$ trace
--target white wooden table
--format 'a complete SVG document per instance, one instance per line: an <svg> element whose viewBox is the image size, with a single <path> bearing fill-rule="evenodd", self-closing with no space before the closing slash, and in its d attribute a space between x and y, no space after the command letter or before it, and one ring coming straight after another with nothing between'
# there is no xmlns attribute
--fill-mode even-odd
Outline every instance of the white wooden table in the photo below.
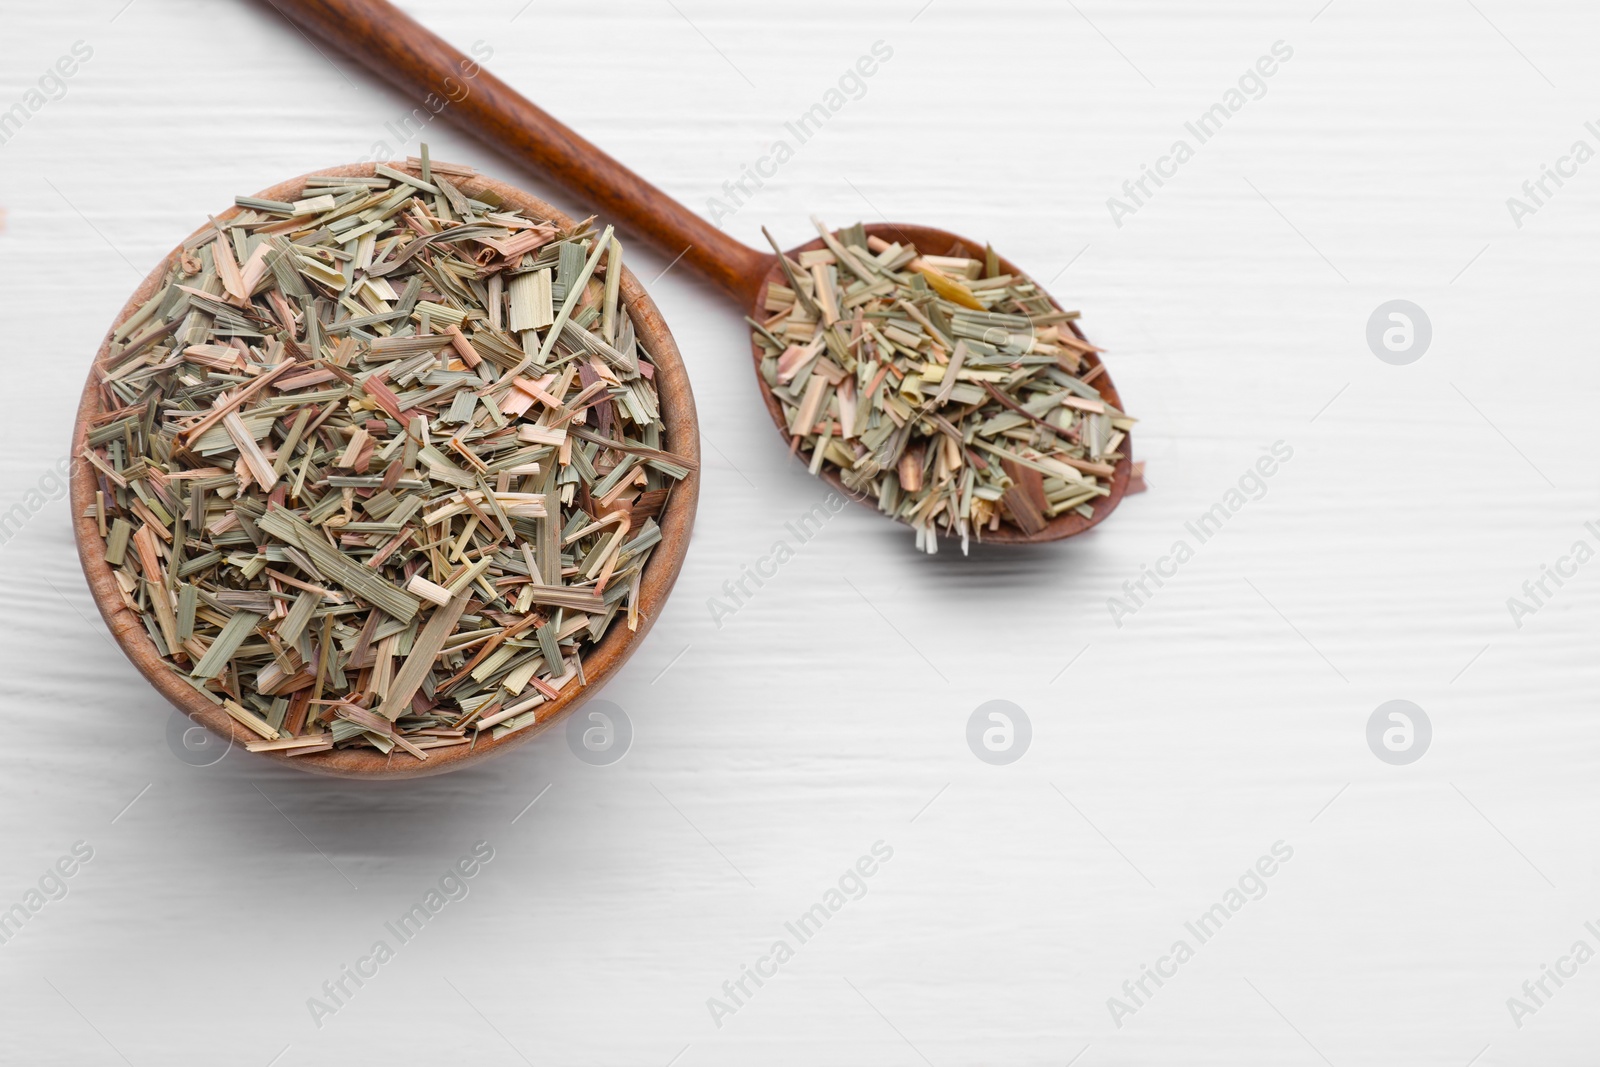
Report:
<svg viewBox="0 0 1600 1067"><path fill-rule="evenodd" d="M718 627L708 603L823 495L777 439L756 399L740 317L682 268L652 284L694 375L708 459L695 540L673 602L606 697L632 721L632 749L609 767L581 763L557 733L479 771L379 787L313 779L232 754L178 758L169 712L112 645L88 599L54 480L90 355L125 296L165 250L234 195L331 164L416 150L408 101L315 51L264 4L97 0L77 5L7 3L0 53L0 327L11 408L0 425L4 663L0 907L0 1023L7 1061L32 1064L611 1064L1576 1065L1593 1060L1600 963L1570 957L1575 941L1600 952L1596 691L1600 564L1569 558L1575 541L1600 549L1594 481L1600 162L1560 162L1578 139L1597 150L1593 6L1477 0L1194 3L905 0L761 7L715 0L404 5L460 47L486 42L492 70L699 211L881 40L893 56L722 225L741 239L804 240L812 212L836 224L891 215L989 239L1083 313L1135 415L1151 487L1090 535L1045 549L917 556L909 533L851 507ZM1023 759L991 766L968 749L968 717L992 699L1025 709L1032 737ZM436 157L471 163L580 213L585 207L452 128L447 114L421 130ZM1415 702L1432 727L1425 756L1396 766L1368 748L1368 718L1391 699ZM1426 312L1432 343L1407 366L1379 360L1366 339L1373 311L1402 298ZM389 929L480 841L494 854L405 942ZM1170 574L1121 613L1107 607L1149 564ZM1278 43L1291 54L1229 105L1228 91ZM1228 497L1275 441L1293 458ZM1220 502L1227 517L1204 543L1187 526ZM629 256L646 280L669 265L639 248ZM1170 175L1128 200L1145 163ZM1545 564L1571 574L1529 600ZM1529 200L1545 164L1568 172ZM1205 140L1186 128L1219 103Z"/></svg>

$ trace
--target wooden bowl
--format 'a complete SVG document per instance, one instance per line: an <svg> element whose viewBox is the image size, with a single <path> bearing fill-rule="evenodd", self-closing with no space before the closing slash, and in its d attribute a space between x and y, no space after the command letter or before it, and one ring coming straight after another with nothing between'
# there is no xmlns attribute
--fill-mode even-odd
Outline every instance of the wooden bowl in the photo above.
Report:
<svg viewBox="0 0 1600 1067"><path fill-rule="evenodd" d="M472 744L430 750L426 761L404 755L388 756L369 749L336 750L293 757L278 753L258 754L305 771L348 778L405 778L431 775L459 769L527 742L567 716L615 675L642 641L678 577L690 540L699 489L698 470L692 470L675 488L659 521L663 535L643 573L640 594L640 625L636 632L616 620L600 641L582 657L587 686L566 688L558 699L541 707L536 724L497 740L482 735ZM80 560L98 609L124 653L157 690L182 711L217 734L242 746L255 737L181 679L160 655L137 614L123 604L95 519L85 514L101 485L93 466L75 462L70 483L74 530ZM668 449L699 463L698 422L690 384L678 348L656 305L631 272L624 267L620 292L640 342L653 357ZM547 203L509 185L478 175L457 182L469 196L487 191L536 216L569 228L574 221ZM73 436L72 456L80 456L85 448L89 422L103 411L92 371L82 395ZM112 331L155 293L183 248L174 249L142 283L113 322ZM255 194L264 199L291 202L302 198L308 174ZM317 175L374 176L376 164L366 163L318 170ZM96 368L107 358L112 340L110 330L95 359ZM237 216L239 209L231 208L216 217L221 221Z"/></svg>
<svg viewBox="0 0 1600 1067"><path fill-rule="evenodd" d="M1132 434L1127 435L1122 447L1123 458L1116 463L1109 485L1110 495L1096 499L1089 518L1070 511L1049 520L1042 530L1030 535L1009 521L1002 520L997 529L973 534L974 542L1007 545L1042 543L1068 538L1092 528L1108 517L1126 495L1132 472ZM984 246L943 230L911 224L870 223L863 226L867 234L887 241L913 244L925 254L982 258ZM789 439L788 422L781 403L761 377L762 348L752 337L751 346L759 391L773 422L787 443ZM772 284L787 285L787 280L775 256L768 256L769 268L758 258L751 261L757 271L766 266L749 316L759 321L763 318L768 289ZM844 484L837 468L824 463L820 475L842 495L882 515L875 498L856 493ZM1092 384L1116 409L1124 406L1108 372L1102 372ZM789 250L786 255L791 258L827 247L820 236L807 243ZM999 264L1003 273L1024 275L1011 261L1000 256ZM1101 364L1097 354L1085 355L1085 365L1092 368ZM940 527L935 532L943 539L956 539L955 532ZM1085 339L1076 322L1068 323L1074 334ZM1053 296L1048 297L1058 310L1065 310Z"/></svg>

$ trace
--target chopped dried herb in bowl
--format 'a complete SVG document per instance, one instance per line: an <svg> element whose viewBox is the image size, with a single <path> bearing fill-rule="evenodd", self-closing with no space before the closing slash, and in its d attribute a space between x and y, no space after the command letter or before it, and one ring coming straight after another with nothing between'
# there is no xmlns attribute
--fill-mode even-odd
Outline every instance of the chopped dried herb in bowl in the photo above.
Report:
<svg viewBox="0 0 1600 1067"><path fill-rule="evenodd" d="M470 744L485 730L497 738L535 724L540 707L585 680L582 655L614 625L638 627L640 579L663 532L655 521L694 462L669 451L652 361L621 302L622 250L609 229L560 225L462 187L472 170L428 161L425 153L407 171L378 164L371 176L313 176L295 202L238 197L238 212L190 241L151 298L119 326L96 376L106 410L89 424L85 454L101 487L91 508L124 605L136 613L169 669L258 736L249 749L301 754L361 746L425 760L429 749Z"/></svg>

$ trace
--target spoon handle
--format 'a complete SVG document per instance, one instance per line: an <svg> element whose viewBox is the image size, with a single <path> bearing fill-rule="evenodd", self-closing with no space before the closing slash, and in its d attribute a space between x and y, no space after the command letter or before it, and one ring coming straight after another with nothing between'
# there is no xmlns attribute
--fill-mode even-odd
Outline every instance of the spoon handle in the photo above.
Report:
<svg viewBox="0 0 1600 1067"><path fill-rule="evenodd" d="M411 97L426 98L429 111L447 111L458 123L491 146L554 181L581 202L596 204L603 216L643 238L665 257L679 257L747 308L776 257L736 241L602 151L385 0L268 0L270 5L311 36L351 57Z"/></svg>

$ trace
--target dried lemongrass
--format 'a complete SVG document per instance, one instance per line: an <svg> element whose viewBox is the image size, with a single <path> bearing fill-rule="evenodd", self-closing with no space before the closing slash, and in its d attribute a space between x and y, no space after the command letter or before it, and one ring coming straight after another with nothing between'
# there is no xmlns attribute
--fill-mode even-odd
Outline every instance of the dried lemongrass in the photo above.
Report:
<svg viewBox="0 0 1600 1067"><path fill-rule="evenodd" d="M881 511L914 527L918 547L934 553L940 534L958 536L963 546L1006 521L1031 534L1067 512L1090 517L1095 501L1106 495L1133 420L1105 400L1093 383L1101 365L1087 357L1099 353L1071 328L1078 313L1058 311L1044 291L1024 275L1003 275L992 249L982 258L926 255L910 244L868 237L860 225L833 232L817 222L825 248L779 259L788 284L768 286L764 321L751 320L763 378L782 406L792 441L815 473L828 466L852 492L875 499Z"/></svg>
<svg viewBox="0 0 1600 1067"><path fill-rule="evenodd" d="M661 534L655 520L692 464L668 451L649 356L617 320L622 247L610 235L530 217L486 193L469 197L459 186L471 168L415 159L405 168L378 166L377 177L317 176L295 202L237 197L240 212L191 240L155 296L121 326L97 375L105 411L91 425L85 457L99 476L96 515L122 593L173 670L259 738L247 747L293 755L361 746L428 759L428 750L525 729L567 685L584 684L580 657L619 617L637 627L639 579Z"/></svg>

